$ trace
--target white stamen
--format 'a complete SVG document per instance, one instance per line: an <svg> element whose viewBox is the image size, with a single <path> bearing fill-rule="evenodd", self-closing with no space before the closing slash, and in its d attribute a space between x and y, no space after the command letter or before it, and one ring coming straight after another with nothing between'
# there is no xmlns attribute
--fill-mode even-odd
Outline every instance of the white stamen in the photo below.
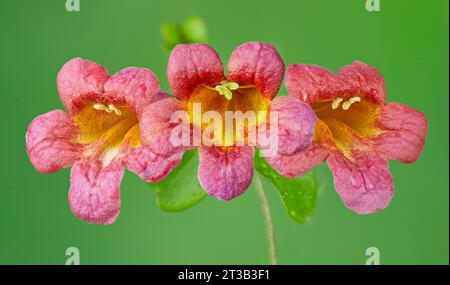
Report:
<svg viewBox="0 0 450 285"><path fill-rule="evenodd" d="M361 98L359 96L355 96L355 97L350 98L348 101L352 103L352 104L357 102L361 102Z"/></svg>
<svg viewBox="0 0 450 285"><path fill-rule="evenodd" d="M107 108L104 104L96 103L98 104L94 104L93 107L94 109L99 110L105 110Z"/></svg>
<svg viewBox="0 0 450 285"><path fill-rule="evenodd" d="M116 107L115 105L111 104L107 106L109 107L109 109L113 111L114 111L115 114L119 116L123 114L122 113L121 110Z"/></svg>
<svg viewBox="0 0 450 285"><path fill-rule="evenodd" d="M93 108L96 110L105 111L108 113L112 113L113 111L116 115L120 116L122 115L122 111L113 104L109 104L108 106L104 104L98 103L97 103L93 105Z"/></svg>
<svg viewBox="0 0 450 285"><path fill-rule="evenodd" d="M343 100L343 98L339 97L335 99L334 99L332 103L332 109L334 110L338 108L340 104Z"/></svg>
<svg viewBox="0 0 450 285"><path fill-rule="evenodd" d="M357 96L351 98L350 99L342 104L343 111L344 110L349 110L350 106L354 103L362 101L361 100L361 98Z"/></svg>

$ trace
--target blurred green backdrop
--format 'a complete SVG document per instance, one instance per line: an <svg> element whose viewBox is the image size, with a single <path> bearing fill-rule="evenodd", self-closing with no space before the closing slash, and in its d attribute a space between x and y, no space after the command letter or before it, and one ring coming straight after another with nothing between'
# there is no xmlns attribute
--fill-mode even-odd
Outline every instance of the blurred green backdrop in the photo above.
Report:
<svg viewBox="0 0 450 285"><path fill-rule="evenodd" d="M395 198L387 209L374 215L360 216L346 209L334 189L328 168L324 165L318 168L319 188L317 209L310 223L301 226L288 217L275 190L266 185L274 217L279 259L281 264L362 264L366 261L365 250L371 246L380 248L382 264L443 264L449 262L448 108L449 93L448 76L448 1L393 1L381 0L381 11L369 13L365 8L365 0L244 1L238 0L221 1L81 0L81 11L72 13L65 11L65 0L13 1L1 0L0 8L1 38L1 74L0 95L2 99L1 125L0 264L65 264L65 249L73 245L81 250L81 264L184 264L234 263L241 264L259 264L268 262L263 220L256 193L253 186L241 197L229 203L221 202L209 197L197 206L181 213L164 213L155 204L155 193L135 175L128 171L122 184L122 212L116 223L110 226L91 225L77 220L68 208L69 169L45 177L34 170L26 155L24 137L28 123L36 116L53 109L62 108L56 89L56 74L63 63L73 57L80 56L101 63L112 73L128 66L150 67L159 76L163 90L169 90L165 74L168 54L163 51L159 34L161 22L178 22L191 15L200 15L208 25L211 45L215 46L225 63L235 47L247 41L262 41L274 43L286 63L315 63L329 68L333 71L358 59L377 67L386 78L389 100L402 102L426 113L429 120L429 133L423 155L417 163L410 165L390 162L396 186Z"/></svg>

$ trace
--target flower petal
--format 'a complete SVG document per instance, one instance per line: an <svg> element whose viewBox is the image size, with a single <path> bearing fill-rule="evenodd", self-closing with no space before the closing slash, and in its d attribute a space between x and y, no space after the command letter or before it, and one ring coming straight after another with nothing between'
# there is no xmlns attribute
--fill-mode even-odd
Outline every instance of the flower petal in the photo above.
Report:
<svg viewBox="0 0 450 285"><path fill-rule="evenodd" d="M145 106L146 107L152 101L153 97L157 95L159 91L159 83L157 78L150 69L131 67L122 70L115 74L105 83L104 88L105 93L102 96L102 100L106 102L126 103L139 116Z"/></svg>
<svg viewBox="0 0 450 285"><path fill-rule="evenodd" d="M200 84L205 84L213 86L221 82L224 78L223 71L223 65L217 53L213 48L206 44L179 44L173 49L168 62L167 73L168 80L175 97L182 100L188 99Z"/></svg>
<svg viewBox="0 0 450 285"><path fill-rule="evenodd" d="M140 119L140 135L142 144L146 145L153 153L167 157L172 155L177 152L184 150L188 147L184 145L177 145L171 141L171 135L174 128L180 126L190 133L190 127L188 115L185 111L185 106L183 102L174 98L167 98L169 99L164 99L151 104L146 108L144 110ZM179 111L184 115L184 123L182 122L178 124L171 122L171 115Z"/></svg>
<svg viewBox="0 0 450 285"><path fill-rule="evenodd" d="M291 154L299 150L303 150L311 145L317 118L313 110L308 105L293 97L284 96L275 98L271 103L270 108L270 113L277 112L278 114L278 151L280 154L287 155Z"/></svg>
<svg viewBox="0 0 450 285"><path fill-rule="evenodd" d="M35 168L41 173L52 173L62 168L69 167L79 158L82 146L71 140L78 134L78 129L73 124L69 115L61 110L55 110L36 117L29 125L26 135L26 146L28 155Z"/></svg>
<svg viewBox="0 0 450 285"><path fill-rule="evenodd" d="M381 112L376 124L383 131L382 135L374 140L377 146L386 156L389 159L397 160L406 163L412 163L418 159L424 146L428 127L427 119L424 114L408 106L397 103L389 103L382 107Z"/></svg>
<svg viewBox="0 0 450 285"><path fill-rule="evenodd" d="M345 94L349 93L350 87L347 85L328 69L316 65L306 64L292 64L288 66L285 83L289 96L295 97L308 104L312 105L317 99L327 99L345 95Z"/></svg>
<svg viewBox="0 0 450 285"><path fill-rule="evenodd" d="M153 153L147 146L143 146L135 149L128 155L126 163L128 169L133 172L137 174L142 179L148 182L156 182L162 179L169 174L171 170L175 168L180 162L183 156L183 152L178 152L166 158L160 155Z"/></svg>
<svg viewBox="0 0 450 285"><path fill-rule="evenodd" d="M386 208L389 204L393 196L394 187L392 178L390 174L388 162L377 154L365 152L354 158L354 162L350 161L339 152L332 152L327 160L334 177L334 184L336 190L347 207L360 214L370 214Z"/></svg>
<svg viewBox="0 0 450 285"><path fill-rule="evenodd" d="M124 172L124 165L118 161L114 161L105 168L102 168L102 162L99 160L92 160L81 160L75 163L71 172L71 182L69 194L69 203L73 213L81 220L97 224L112 224L118 216L120 211L120 185Z"/></svg>
<svg viewBox="0 0 450 285"><path fill-rule="evenodd" d="M375 68L368 65L360 61L354 61L351 65L341 68L338 73L339 77L353 88L352 94L362 93L364 97L370 100L376 104L384 104L386 100L386 87L385 82L383 77Z"/></svg>
<svg viewBox="0 0 450 285"><path fill-rule="evenodd" d="M62 102L68 111L72 114L77 112L82 105L84 99L88 97L95 96L102 92L104 84L109 77L107 70L103 66L91 61L79 58L74 58L63 65L57 76L57 88Z"/></svg>
<svg viewBox="0 0 450 285"><path fill-rule="evenodd" d="M199 147L199 166L198 175L201 186L206 190L208 194L227 201L244 193L250 185L253 175L253 171L254 148L247 146L240 147L229 147L225 148L215 147Z"/></svg>
<svg viewBox="0 0 450 285"><path fill-rule="evenodd" d="M173 97L171 95L165 92L161 91L159 91L153 98L151 102L152 103L165 99Z"/></svg>
<svg viewBox="0 0 450 285"><path fill-rule="evenodd" d="M250 42L242 45L235 49L228 63L228 81L230 81L245 85L246 84L253 84L262 95L269 99L273 98L278 93L284 74L285 67L283 62L275 47L271 44L255 42Z"/></svg>
<svg viewBox="0 0 450 285"><path fill-rule="evenodd" d="M291 155L283 155L278 153L277 155L265 158L272 166L277 172L286 177L292 178L299 177L303 175L317 165L323 162L327 157L330 151L325 147L324 147L319 143L314 143L305 150L295 153Z"/></svg>
<svg viewBox="0 0 450 285"><path fill-rule="evenodd" d="M315 127L313 141L311 145L305 150L297 152L291 155L285 155L278 153L274 156L268 155L266 150L263 150L266 159L281 175L292 178L298 177L303 175L311 169L325 160L329 154L331 150L336 150L335 142L332 134L325 122L319 119Z"/></svg>

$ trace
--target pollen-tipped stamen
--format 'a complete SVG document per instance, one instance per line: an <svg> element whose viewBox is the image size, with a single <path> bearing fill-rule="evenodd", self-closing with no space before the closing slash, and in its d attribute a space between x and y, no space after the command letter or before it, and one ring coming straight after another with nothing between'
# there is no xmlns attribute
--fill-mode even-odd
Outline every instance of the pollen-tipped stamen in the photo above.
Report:
<svg viewBox="0 0 450 285"><path fill-rule="evenodd" d="M353 103L356 103L361 101L361 98L358 96L354 96L356 97L352 97L347 101L342 104L343 111L344 110L349 110L349 109Z"/></svg>
<svg viewBox="0 0 450 285"><path fill-rule="evenodd" d="M340 104L343 100L343 98L339 97L337 97L337 98L333 100L332 105L332 109L334 110L338 108Z"/></svg>
<svg viewBox="0 0 450 285"><path fill-rule="evenodd" d="M122 111L113 104L106 105L99 103L97 103L93 105L94 110L105 111L108 113L112 113L113 111L116 115L120 116L122 115Z"/></svg>
<svg viewBox="0 0 450 285"><path fill-rule="evenodd" d="M115 105L111 104L108 105L108 106L110 110L114 111L115 114L119 116L123 114L122 113L121 110L116 107Z"/></svg>
<svg viewBox="0 0 450 285"><path fill-rule="evenodd" d="M239 88L239 84L234 82L232 82L222 81L220 84L215 86L214 90L216 90L219 94L224 96L227 100L231 100L233 95L232 90L236 90Z"/></svg>
<svg viewBox="0 0 450 285"><path fill-rule="evenodd" d="M108 107L103 104L97 103L98 104L94 104L93 107L94 109L99 110L104 110Z"/></svg>

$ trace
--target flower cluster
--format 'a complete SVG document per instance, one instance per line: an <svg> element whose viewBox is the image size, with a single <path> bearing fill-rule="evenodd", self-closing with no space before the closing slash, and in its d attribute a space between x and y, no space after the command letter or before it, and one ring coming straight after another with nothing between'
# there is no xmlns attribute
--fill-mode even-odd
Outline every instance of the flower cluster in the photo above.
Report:
<svg viewBox="0 0 450 285"><path fill-rule="evenodd" d="M316 165L326 160L333 174L335 187L347 207L361 214L373 213L388 206L393 194L393 181L389 171L388 158L407 163L417 160L424 146L427 129L427 118L417 110L398 103L386 103L386 88L383 78L377 70L361 62L356 62L335 74L319 66L296 64L288 66L285 82L289 96L276 96L284 77L285 65L272 44L253 42L241 45L233 52L227 66L228 74L224 74L223 64L215 50L206 44L189 44L176 46L171 53L166 73L174 96L161 92L157 77L149 69L129 67L111 76L102 65L79 58L72 59L63 66L57 77L57 85L60 98L67 111L55 110L39 116L30 123L26 136L26 145L29 158L36 169L42 173L51 173L63 168L71 167L69 203L74 214L82 220L92 223L109 224L114 222L120 211L120 184L126 167L146 181L155 182L162 179L177 166L186 150L198 147L199 159L198 180L207 193L222 200L230 200L244 193L252 182L255 147L261 148L263 153L270 151L258 140L251 137L249 128L265 129L273 117L277 117L277 131L269 130L278 143L276 155L267 155L266 159L281 175L288 177L301 176ZM193 134L206 132L211 124L195 120L196 112L204 114L213 110L223 117L228 111L236 112L265 114L242 125L243 133L221 134L212 146L198 143ZM188 130L187 145L173 144L174 133L179 129ZM181 111L186 114L186 119L178 123L173 121L172 114ZM200 112L195 105L201 105Z"/></svg>

